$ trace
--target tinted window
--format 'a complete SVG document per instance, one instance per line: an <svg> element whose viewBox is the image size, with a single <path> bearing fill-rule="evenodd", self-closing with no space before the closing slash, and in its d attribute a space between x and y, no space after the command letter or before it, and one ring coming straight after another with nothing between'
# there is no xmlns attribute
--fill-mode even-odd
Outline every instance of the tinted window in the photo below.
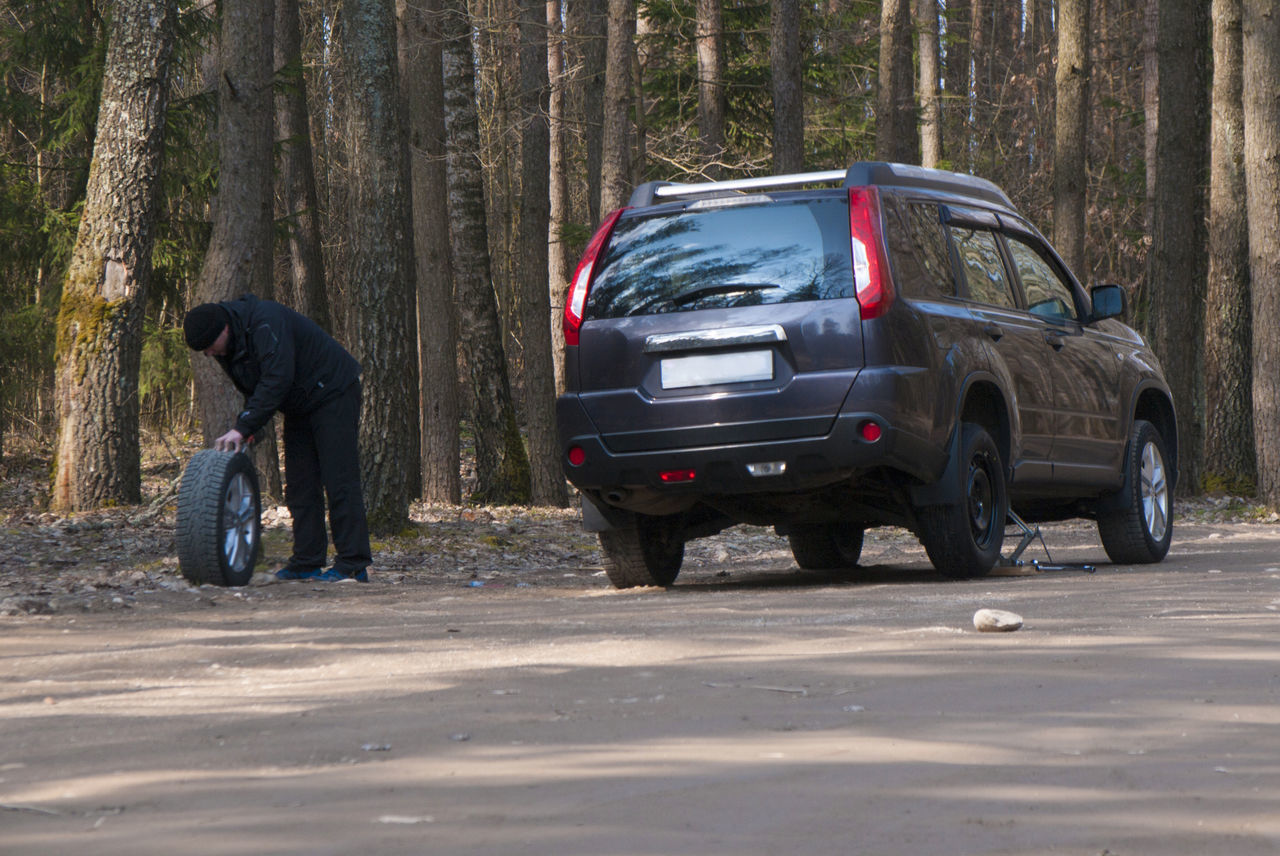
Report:
<svg viewBox="0 0 1280 856"><path fill-rule="evenodd" d="M846 197L716 207L717 203L670 214L619 220L589 294L586 318L605 318L710 308L784 303L853 296L848 206Z"/></svg>
<svg viewBox="0 0 1280 856"><path fill-rule="evenodd" d="M994 234L988 231L952 226L949 230L960 260L969 296L978 301L996 306L1013 307L1015 304Z"/></svg>
<svg viewBox="0 0 1280 856"><path fill-rule="evenodd" d="M1018 239L1010 236L1007 241L1010 254L1021 281L1030 312L1043 317L1057 319L1074 319L1076 315L1072 289L1060 276L1054 267L1030 246Z"/></svg>
<svg viewBox="0 0 1280 856"><path fill-rule="evenodd" d="M956 288L948 252L945 233L939 217L939 205L932 203L904 202L885 195L884 202L888 244L895 274L895 281L905 296L931 298L956 296Z"/></svg>

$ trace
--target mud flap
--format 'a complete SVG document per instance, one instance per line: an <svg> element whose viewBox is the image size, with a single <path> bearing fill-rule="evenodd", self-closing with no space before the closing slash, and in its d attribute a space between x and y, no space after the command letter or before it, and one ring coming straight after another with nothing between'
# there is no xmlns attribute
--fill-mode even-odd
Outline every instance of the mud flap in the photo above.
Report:
<svg viewBox="0 0 1280 856"><path fill-rule="evenodd" d="M934 482L909 487L912 510L928 506L953 505L962 502L964 498L960 489L961 481L959 477L960 457L960 432L954 429L947 446L948 451L946 468Z"/></svg>
<svg viewBox="0 0 1280 856"><path fill-rule="evenodd" d="M598 504L586 493L581 493L581 508L583 528L587 532L607 532L626 524L627 520L634 516L629 512L609 506L602 506Z"/></svg>

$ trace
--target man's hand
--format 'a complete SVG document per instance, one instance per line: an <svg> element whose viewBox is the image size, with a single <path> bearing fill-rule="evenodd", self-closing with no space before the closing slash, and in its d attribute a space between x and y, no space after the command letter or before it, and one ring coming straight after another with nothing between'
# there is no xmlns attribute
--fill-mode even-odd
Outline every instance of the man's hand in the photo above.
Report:
<svg viewBox="0 0 1280 856"><path fill-rule="evenodd" d="M243 435L237 430L233 428L223 435L215 439L213 446L214 450L238 452L244 447L245 439Z"/></svg>

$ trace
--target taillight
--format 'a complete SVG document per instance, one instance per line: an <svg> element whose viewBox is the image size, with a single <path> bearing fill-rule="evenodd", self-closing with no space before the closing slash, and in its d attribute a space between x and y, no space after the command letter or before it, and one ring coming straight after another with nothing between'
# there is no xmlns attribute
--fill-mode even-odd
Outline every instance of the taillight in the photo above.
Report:
<svg viewBox="0 0 1280 856"><path fill-rule="evenodd" d="M567 296L563 319L563 327L566 345L576 346L579 341L579 330L582 323L586 300L594 272L595 264L620 216L628 208L624 207L616 210L605 218L590 241L576 270Z"/></svg>
<svg viewBox="0 0 1280 856"><path fill-rule="evenodd" d="M886 281L887 267L883 254L878 190L874 186L849 188L849 203L851 243L855 290L864 320L879 317L886 312L892 300L893 292L890 284Z"/></svg>

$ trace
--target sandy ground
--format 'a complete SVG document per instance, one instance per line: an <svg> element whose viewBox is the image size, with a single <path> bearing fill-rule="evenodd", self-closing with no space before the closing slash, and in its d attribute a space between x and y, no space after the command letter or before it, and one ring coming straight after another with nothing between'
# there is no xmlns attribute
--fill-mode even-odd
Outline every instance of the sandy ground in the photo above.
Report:
<svg viewBox="0 0 1280 856"><path fill-rule="evenodd" d="M7 854L517 854L628 856L667 854L1267 854L1280 852L1280 675L1280 526L1223 523L1180 525L1169 560L1155 567L1109 566L1090 527L1075 523L1045 529L1054 560L1098 563L1096 573L1064 570L949 583L934 575L914 541L890 530L871 533L861 570L849 578L800 574L779 539L728 534L699 548L673 589L614 592L592 563L503 575L382 573L369 584L274 584L240 590L156 588L129 594L127 608L0 616L0 852ZM1026 622L1016 633L977 633L971 618L982 607L1013 610Z"/></svg>

